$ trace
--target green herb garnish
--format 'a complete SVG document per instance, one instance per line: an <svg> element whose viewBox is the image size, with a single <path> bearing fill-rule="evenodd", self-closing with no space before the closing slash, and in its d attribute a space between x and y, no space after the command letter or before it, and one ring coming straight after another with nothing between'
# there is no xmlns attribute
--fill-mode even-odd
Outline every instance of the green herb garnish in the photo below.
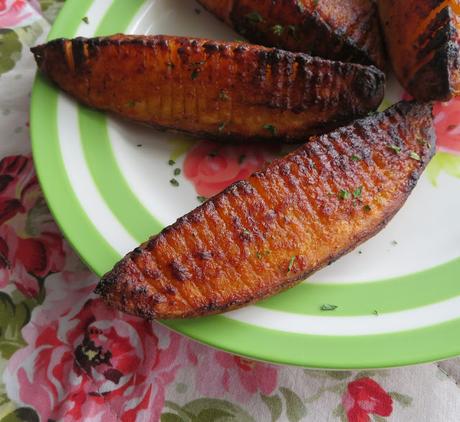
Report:
<svg viewBox="0 0 460 422"><path fill-rule="evenodd" d="M181 169L179 168L174 169L174 172L173 172L175 176L177 176L181 174Z"/></svg>
<svg viewBox="0 0 460 422"><path fill-rule="evenodd" d="M205 202L207 199L206 197L202 196L197 196L197 200L201 203Z"/></svg>
<svg viewBox="0 0 460 422"><path fill-rule="evenodd" d="M254 23L254 24L263 22L263 18L262 17L257 11L254 11L249 13L245 16L247 20L248 20L252 23Z"/></svg>
<svg viewBox="0 0 460 422"><path fill-rule="evenodd" d="M361 161L362 159L362 158L358 156L353 154L351 157L351 160L354 161Z"/></svg>
<svg viewBox="0 0 460 422"><path fill-rule="evenodd" d="M333 311L339 307L337 305L327 304L322 304L320 308L321 311Z"/></svg>
<svg viewBox="0 0 460 422"><path fill-rule="evenodd" d="M270 124L267 124L263 125L263 128L268 131L274 136L278 135L277 134L277 129L274 125Z"/></svg>
<svg viewBox="0 0 460 422"><path fill-rule="evenodd" d="M371 211L371 209L370 205L364 205L363 208L364 211L369 212Z"/></svg>
<svg viewBox="0 0 460 422"><path fill-rule="evenodd" d="M354 192L353 193L353 197L356 199L361 197L363 186L359 186L361 187L356 188Z"/></svg>
<svg viewBox="0 0 460 422"><path fill-rule="evenodd" d="M82 18L82 21L87 24L89 24L89 18L86 16Z"/></svg>
<svg viewBox="0 0 460 422"><path fill-rule="evenodd" d="M173 166L175 163L175 161L171 159L168 161L168 165Z"/></svg>
<svg viewBox="0 0 460 422"><path fill-rule="evenodd" d="M226 123L225 122L221 122L218 127L218 131L221 132L222 132L226 125Z"/></svg>
<svg viewBox="0 0 460 422"><path fill-rule="evenodd" d="M219 99L223 101L225 101L229 99L229 97L226 92L225 90L221 90L219 93Z"/></svg>
<svg viewBox="0 0 460 422"><path fill-rule="evenodd" d="M348 190L340 190L339 194L339 198L344 200L349 198L350 196L350 192L346 191Z"/></svg>
<svg viewBox="0 0 460 422"><path fill-rule="evenodd" d="M191 75L191 79L194 80L198 77L200 72L199 69L196 68L192 70Z"/></svg>
<svg viewBox="0 0 460 422"><path fill-rule="evenodd" d="M420 161L421 159L418 153L414 152L415 151L410 151L409 155L410 157L411 158L417 161Z"/></svg>
<svg viewBox="0 0 460 422"><path fill-rule="evenodd" d="M170 181L170 184L175 187L178 187L179 186L179 182L174 178L173 177Z"/></svg>
<svg viewBox="0 0 460 422"><path fill-rule="evenodd" d="M288 271L287 271L288 273L291 272L292 269L295 261L296 260L296 256L292 256L290 259L288 266Z"/></svg>
<svg viewBox="0 0 460 422"><path fill-rule="evenodd" d="M283 34L284 28L282 25L277 24L272 27L272 31L274 35L281 36Z"/></svg>
<svg viewBox="0 0 460 422"><path fill-rule="evenodd" d="M399 154L401 150L401 147L398 146L393 144L389 144L391 145L388 145L388 148L392 149L396 154Z"/></svg>
<svg viewBox="0 0 460 422"><path fill-rule="evenodd" d="M379 316L379 314L377 310L374 310L373 313L375 316Z"/></svg>

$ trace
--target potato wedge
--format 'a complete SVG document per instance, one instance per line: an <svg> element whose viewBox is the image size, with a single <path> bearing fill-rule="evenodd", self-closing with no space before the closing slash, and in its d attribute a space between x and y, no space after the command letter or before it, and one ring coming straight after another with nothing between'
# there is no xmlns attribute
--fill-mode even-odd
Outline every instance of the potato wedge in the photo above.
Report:
<svg viewBox="0 0 460 422"><path fill-rule="evenodd" d="M422 101L437 100L446 101L460 94L460 3L456 0L379 0L379 11L385 35L387 49L395 72L399 80L406 90L415 98Z"/></svg>
<svg viewBox="0 0 460 422"><path fill-rule="evenodd" d="M240 0L198 0L204 7L231 26L249 40L259 44L281 48L292 51L303 52L329 59L359 63L367 65L372 64L382 69L385 65L383 43L380 31L376 4L371 0Z"/></svg>
<svg viewBox="0 0 460 422"><path fill-rule="evenodd" d="M315 271L332 262L381 230L404 203L434 152L435 137L430 105L405 102L322 136L312 138L306 144L284 158L274 161L261 171L255 173L246 180L234 184L177 221L130 253L102 278L96 290L108 304L126 312L151 319L182 318L224 312L272 295L295 284Z"/></svg>
<svg viewBox="0 0 460 422"><path fill-rule="evenodd" d="M61 88L88 106L112 112L132 120L149 124L157 128L172 129L196 136L241 141L249 139L295 141L304 140L306 134L321 133L376 109L382 100L384 88L384 74L376 68L330 61L299 54L240 43L230 43L199 39L164 36L117 36L91 39L55 40L32 49L40 69Z"/></svg>

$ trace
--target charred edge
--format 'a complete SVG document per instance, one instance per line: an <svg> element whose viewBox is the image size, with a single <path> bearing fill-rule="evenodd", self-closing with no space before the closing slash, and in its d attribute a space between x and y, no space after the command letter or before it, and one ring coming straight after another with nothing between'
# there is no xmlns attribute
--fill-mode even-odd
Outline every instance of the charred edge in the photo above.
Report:
<svg viewBox="0 0 460 422"><path fill-rule="evenodd" d="M452 22L453 18L450 8L445 8L439 12L427 28L423 34L419 36L418 42L421 48L419 50L416 57L418 61L423 61L424 58L428 56L433 52L441 48L456 36L456 29Z"/></svg>

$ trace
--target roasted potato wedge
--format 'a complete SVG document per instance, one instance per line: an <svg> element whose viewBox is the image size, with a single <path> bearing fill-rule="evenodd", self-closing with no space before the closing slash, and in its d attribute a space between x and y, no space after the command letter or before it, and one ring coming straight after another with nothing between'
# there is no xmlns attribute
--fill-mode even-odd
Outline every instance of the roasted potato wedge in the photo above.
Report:
<svg viewBox="0 0 460 422"><path fill-rule="evenodd" d="M293 285L310 274L335 260L381 230L404 203L433 154L435 139L430 105L404 102L385 111L360 120L323 136L311 138L306 144L284 158L274 161L261 171L255 173L246 180L235 183L174 223L130 253L102 278L96 290L108 304L126 312L150 319L181 318L213 314L236 308L274 294Z"/></svg>
<svg viewBox="0 0 460 422"><path fill-rule="evenodd" d="M385 60L382 38L380 32L377 9L375 3L371 0L244 0L237 1L229 0L198 0L204 7L231 26L250 41L264 45L277 47L292 51L303 52L329 59L359 63L367 65L372 64L383 69Z"/></svg>
<svg viewBox="0 0 460 422"><path fill-rule="evenodd" d="M422 101L437 100L446 101L455 96L460 95L460 4L458 0L379 0L379 11L385 35L387 49L395 72L399 80L406 90L415 98Z"/></svg>
<svg viewBox="0 0 460 422"><path fill-rule="evenodd" d="M384 74L374 67L328 61L310 56L245 44L165 36L117 36L90 39L56 40L32 49L40 69L61 88L88 106L112 112L130 119L164 129L172 129L196 136L241 141L249 139L295 141L304 140L306 134L321 133L376 109L382 100L384 89Z"/></svg>

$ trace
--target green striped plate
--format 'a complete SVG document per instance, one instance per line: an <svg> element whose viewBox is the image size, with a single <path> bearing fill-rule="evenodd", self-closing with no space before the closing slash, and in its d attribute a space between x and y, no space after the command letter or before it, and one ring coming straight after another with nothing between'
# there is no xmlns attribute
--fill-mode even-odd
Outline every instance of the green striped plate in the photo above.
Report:
<svg viewBox="0 0 460 422"><path fill-rule="evenodd" d="M256 305L220 316L166 323L172 328L207 344L253 358L280 363L322 368L363 368L396 366L436 360L460 354L460 224L460 184L458 179L441 174L436 188L424 177L403 209L383 232L357 250L293 289ZM49 84L45 79L38 77L33 91L31 120L34 157L38 174L50 207L67 238L89 266L99 275L110 269L125 253L198 204L194 186L180 175L178 188L170 184L172 170L167 161L173 156L181 167L189 141L125 122L82 107ZM179 0L67 0L48 38L105 35L118 32L137 33L160 33L232 39L237 36L206 12L197 13L195 2ZM401 93L394 85L386 102L393 102ZM320 306L327 303L338 306L334 312L321 312Z"/></svg>

